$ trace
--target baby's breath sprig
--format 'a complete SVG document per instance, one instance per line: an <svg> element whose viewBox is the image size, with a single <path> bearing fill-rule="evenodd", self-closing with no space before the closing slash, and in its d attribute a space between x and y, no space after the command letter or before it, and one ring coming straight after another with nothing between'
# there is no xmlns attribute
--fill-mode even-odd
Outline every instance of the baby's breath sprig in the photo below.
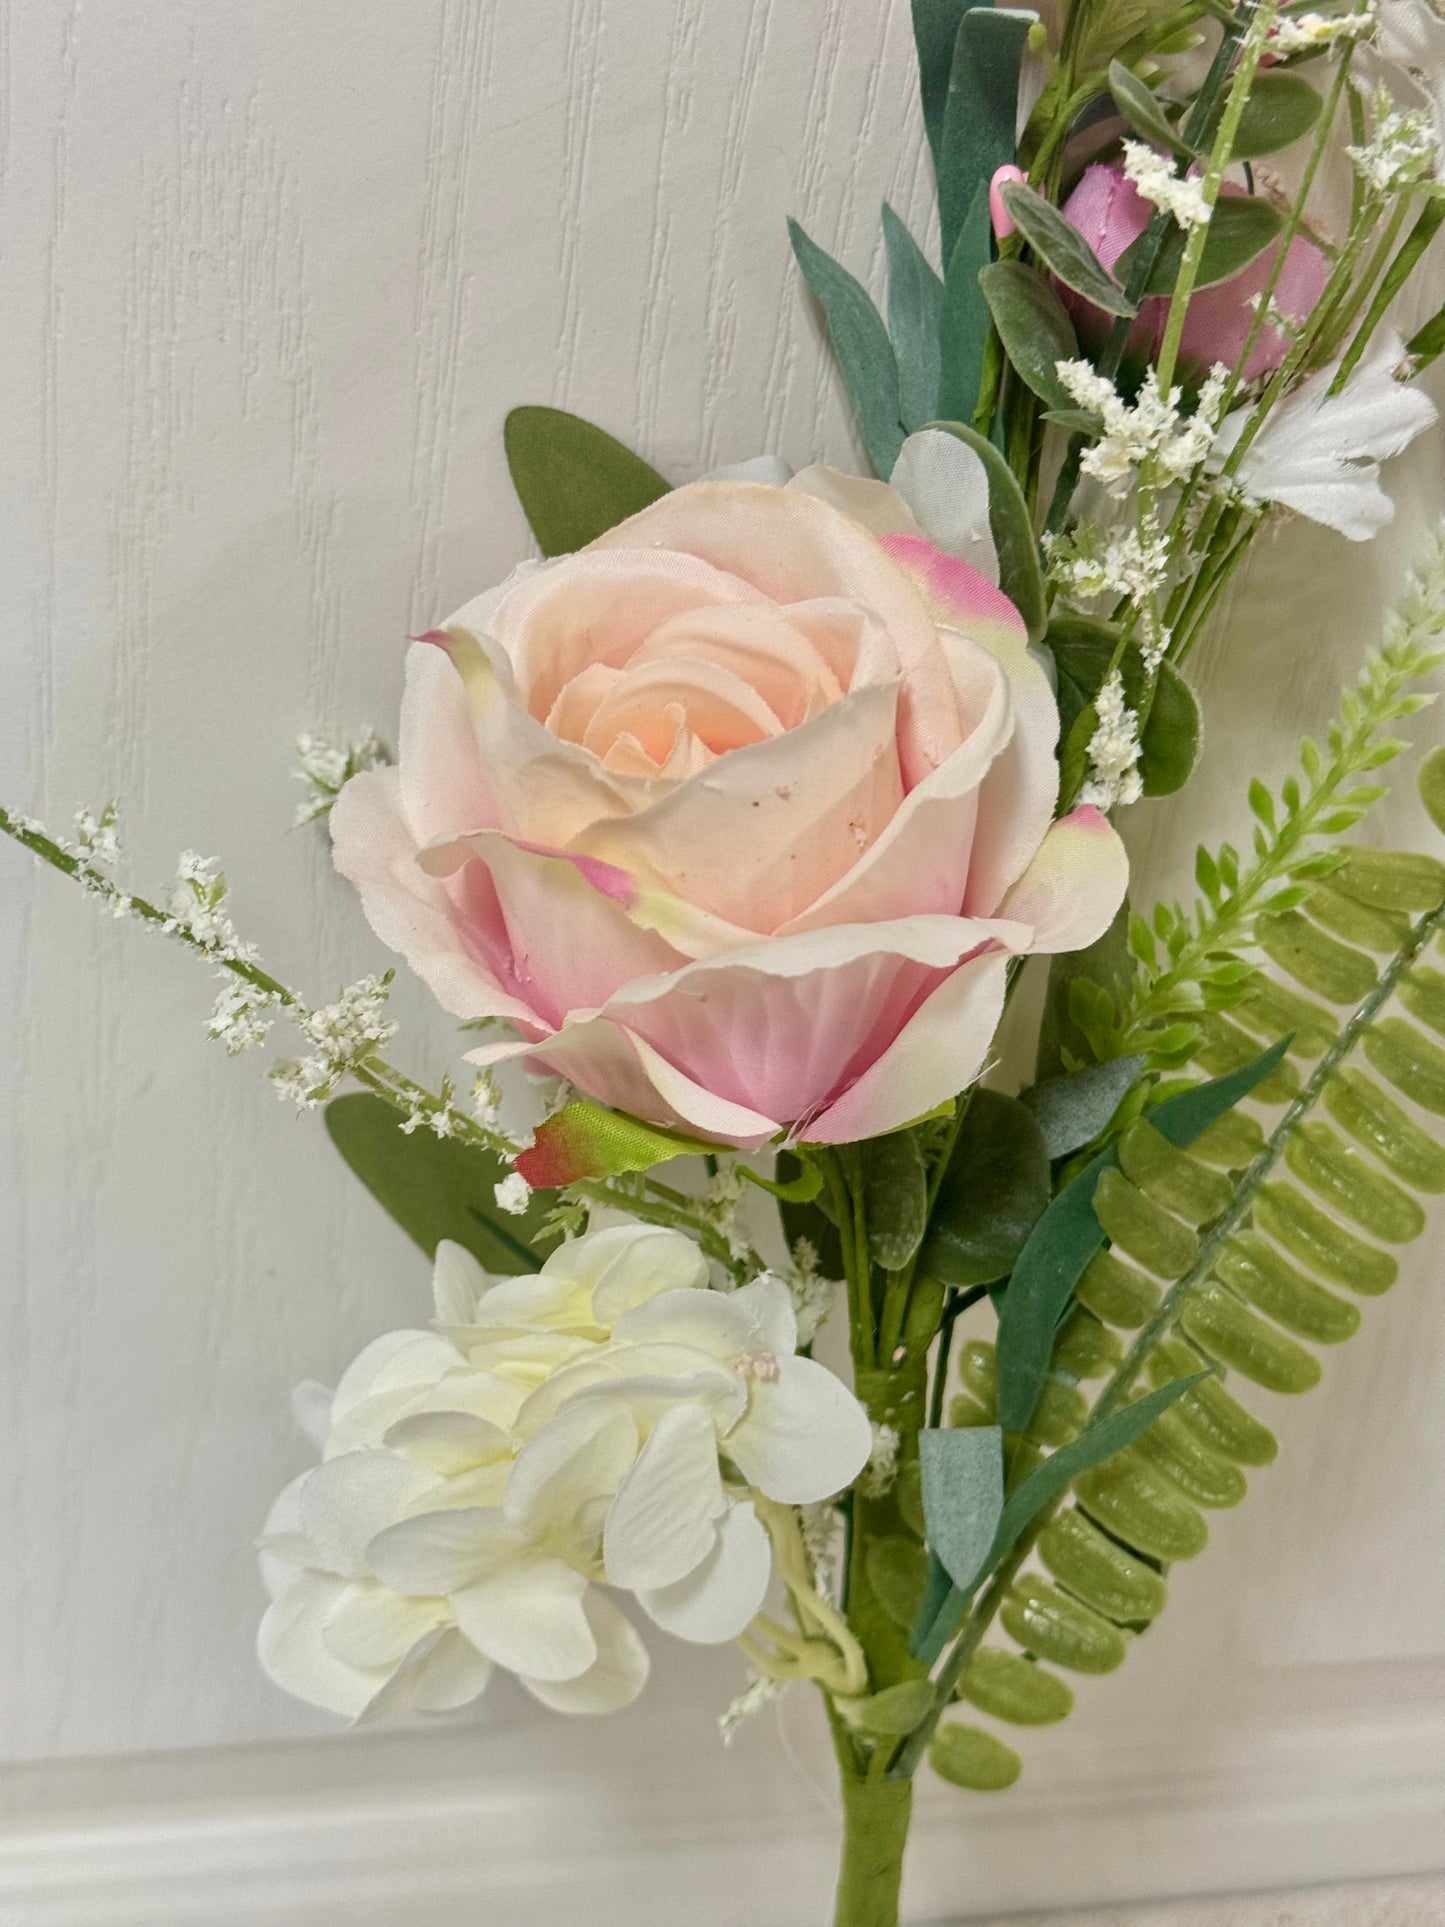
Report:
<svg viewBox="0 0 1445 1927"><path fill-rule="evenodd" d="M298 765L294 775L305 787L305 794L296 808L293 820L296 827L323 818L330 812L343 786L355 775L387 764L392 760L373 729L367 728L348 746L342 746L317 733L304 733L296 738Z"/></svg>

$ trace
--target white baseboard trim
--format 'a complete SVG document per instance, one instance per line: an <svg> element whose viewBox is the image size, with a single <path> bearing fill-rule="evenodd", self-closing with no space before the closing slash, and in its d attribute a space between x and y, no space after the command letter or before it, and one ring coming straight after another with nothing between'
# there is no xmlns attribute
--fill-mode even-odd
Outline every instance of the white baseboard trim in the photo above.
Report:
<svg viewBox="0 0 1445 1927"><path fill-rule="evenodd" d="M653 1719L610 1731L607 1724L542 1722L17 1767L0 1782L0 1923L8 1927L432 1927L446 1918L498 1927L556 1927L575 1918L591 1927L823 1927L833 1875L837 1825L820 1796L763 1726L725 1754L698 1722ZM1210 1744L1102 1748L1074 1723L1030 1739L1030 1774L1006 1796L961 1796L935 1782L922 1789L906 1901L909 1921L944 1923L1005 1911L1445 1870L1445 1733L1433 1704L1416 1719L1273 1722L1249 1731L1221 1729Z"/></svg>

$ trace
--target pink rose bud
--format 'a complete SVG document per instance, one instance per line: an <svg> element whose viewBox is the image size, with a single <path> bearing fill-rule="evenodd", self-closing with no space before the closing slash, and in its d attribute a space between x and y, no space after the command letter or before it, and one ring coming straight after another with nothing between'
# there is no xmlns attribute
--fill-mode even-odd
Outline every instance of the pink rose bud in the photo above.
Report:
<svg viewBox="0 0 1445 1927"><path fill-rule="evenodd" d="M1273 270L1278 247L1269 247L1234 278L1199 291L1191 299L1181 343L1181 357L1185 367L1204 371L1218 362L1232 367L1254 322L1251 298L1261 294ZM1089 166L1061 211L1111 270L1123 252L1146 228L1152 209L1117 166L1097 164ZM1291 243L1273 295L1280 312L1294 322L1302 322L1319 299L1329 274L1328 264L1318 247L1298 236ZM1290 343L1282 329L1268 323L1260 328L1243 373L1248 382L1280 366ZM1142 303L1129 342L1152 359L1162 342L1169 303L1161 296ZM1086 344L1101 342L1113 322L1070 290L1060 290ZM1225 186L1225 195L1243 191Z"/></svg>
<svg viewBox="0 0 1445 1927"><path fill-rule="evenodd" d="M992 177L989 188L989 206L992 225L996 238L1003 240L1015 232L1015 224L1009 215L1003 201L1001 190L1006 183L1015 182L1022 184L1026 182L1026 175L1017 165L1007 164L997 169Z"/></svg>

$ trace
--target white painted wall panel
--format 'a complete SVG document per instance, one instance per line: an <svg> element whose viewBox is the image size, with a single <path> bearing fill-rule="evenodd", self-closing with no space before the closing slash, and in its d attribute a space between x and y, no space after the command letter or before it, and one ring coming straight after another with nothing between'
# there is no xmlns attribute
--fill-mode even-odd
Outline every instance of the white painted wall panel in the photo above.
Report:
<svg viewBox="0 0 1445 1927"><path fill-rule="evenodd" d="M62 821L78 801L122 796L136 878L162 880L186 844L224 857L243 926L279 972L320 993L377 958L315 831L289 831L292 735L394 717L403 637L506 572L526 543L501 456L501 417L518 400L554 400L604 422L678 479L761 450L848 460L846 417L785 245L785 213L876 275L878 199L920 219L928 201L903 0L304 0L12 0L0 13L0 415L7 436L0 507L0 794ZM256 1676L250 1650L259 1601L248 1543L271 1495L305 1459L284 1420L290 1383L335 1372L368 1336L423 1312L425 1269L335 1161L316 1123L286 1115L247 1062L227 1063L200 1032L210 990L191 965L0 850L0 1493L7 1579L0 1587L0 1755L13 1761L226 1745L322 1731ZM1285 1449L1118 1678L1086 1687L1074 1721L1027 1744L1046 1790L1096 1761L1107 1799L1165 1739L1195 1772L1259 1754L1271 1722L1445 1720L1441 1272L1437 1232L1329 1372L1329 1388L1284 1416ZM1217 832L1242 825L1242 776L1283 764L1303 724L1320 722L1445 489L1441 439L1404 461L1401 522L1368 551L1291 528L1235 598L1233 629L1202 661L1212 736L1190 800ZM1181 875L1196 833L1170 808L1135 815L1143 875ZM433 1073L449 1060L448 1031L419 995L402 994L408 1051ZM695 1744L727 1682L710 1661L690 1699L674 1665L662 1690ZM659 1744L652 1721L617 1727L622 1758ZM1381 839L1420 832L1408 801L1380 816Z"/></svg>

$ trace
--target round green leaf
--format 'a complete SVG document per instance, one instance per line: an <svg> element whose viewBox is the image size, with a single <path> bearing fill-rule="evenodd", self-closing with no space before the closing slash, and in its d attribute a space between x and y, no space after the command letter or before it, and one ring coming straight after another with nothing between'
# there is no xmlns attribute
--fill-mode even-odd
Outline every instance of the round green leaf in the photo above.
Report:
<svg viewBox="0 0 1445 1927"><path fill-rule="evenodd" d="M1088 741L1097 722L1091 705L1108 671L1118 640L1118 629L1097 619L1070 616L1054 620L1045 638L1056 662L1063 747L1061 754L1061 794L1066 799L1076 792L1085 772ZM1189 778L1199 753L1201 726L1199 706L1191 688L1169 663L1160 666L1149 718L1142 732L1140 770L1146 796L1172 794ZM1147 671L1137 646L1129 644L1120 664L1127 702L1137 710L1147 683Z"/></svg>
<svg viewBox="0 0 1445 1927"><path fill-rule="evenodd" d="M1279 211L1260 197L1232 194L1221 197L1213 209L1194 287L1199 290L1234 278L1276 240L1284 221ZM1143 296L1166 297L1172 293L1180 271L1187 235L1173 223L1161 244ZM1139 241L1134 242L1115 265L1127 279Z"/></svg>
<svg viewBox="0 0 1445 1927"><path fill-rule="evenodd" d="M904 1131L860 1144L858 1151L862 1170L869 1251L875 1263L888 1270L900 1270L911 1261L923 1237L927 1215L927 1183L923 1157L916 1138L909 1131Z"/></svg>
<svg viewBox="0 0 1445 1927"><path fill-rule="evenodd" d="M1058 361L1076 359L1080 353L1073 323L1048 278L1034 268L1016 260L998 261L981 270L979 281L1009 362L1029 389L1056 410L1071 410L1073 401L1055 371Z"/></svg>
<svg viewBox="0 0 1445 1927"><path fill-rule="evenodd" d="M1324 106L1320 94L1302 76L1287 72L1260 72L1253 78L1233 146L1233 160L1251 159L1276 152L1294 143L1312 128ZM1205 145L1212 143L1224 102L1221 98L1220 109L1208 131Z"/></svg>
<svg viewBox="0 0 1445 1927"><path fill-rule="evenodd" d="M1140 768L1145 796L1160 796L1174 793L1186 783L1198 759L1201 735L1201 714L1194 692L1172 665L1161 663L1149 717L1142 734Z"/></svg>
<svg viewBox="0 0 1445 1927"><path fill-rule="evenodd" d="M1118 281L1105 269L1081 233L1055 207L1021 182L1008 182L1000 190L1005 209L1037 256L1064 284L1107 313L1128 318L1138 312Z"/></svg>
<svg viewBox="0 0 1445 1927"><path fill-rule="evenodd" d="M985 1089L974 1090L940 1185L920 1268L951 1285L965 1287L991 1283L1007 1275L1050 1197L1050 1165L1042 1133L1032 1113L1016 1099Z"/></svg>
<svg viewBox="0 0 1445 1927"><path fill-rule="evenodd" d="M998 1791L1011 1786L1021 1774L1022 1763L1018 1754L997 1738L981 1729L950 1721L938 1728L929 1745L930 1764L939 1776L953 1784L972 1791Z"/></svg>

